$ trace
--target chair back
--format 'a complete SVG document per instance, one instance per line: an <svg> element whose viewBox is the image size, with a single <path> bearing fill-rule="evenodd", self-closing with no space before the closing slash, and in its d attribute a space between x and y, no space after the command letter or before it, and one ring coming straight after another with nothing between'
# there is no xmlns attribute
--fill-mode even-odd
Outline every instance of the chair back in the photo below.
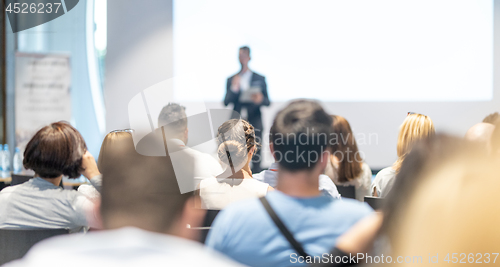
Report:
<svg viewBox="0 0 500 267"><path fill-rule="evenodd" d="M338 191L342 198L347 198L356 199L355 194L355 186L351 185L336 185Z"/></svg>
<svg viewBox="0 0 500 267"><path fill-rule="evenodd" d="M365 196L364 198L364 202L365 202L369 205L375 210L380 210L383 206L385 198L373 197Z"/></svg>
<svg viewBox="0 0 500 267"><path fill-rule="evenodd" d="M29 175L12 174L11 177L12 178L11 185L12 186L24 183L25 182L26 182L32 178L34 177Z"/></svg>
<svg viewBox="0 0 500 267"><path fill-rule="evenodd" d="M213 222L220 211L221 210L206 210L206 214L203 223L201 227L189 227L191 230L199 232L199 239L198 239L201 243L205 243L207 236Z"/></svg>
<svg viewBox="0 0 500 267"><path fill-rule="evenodd" d="M47 238L59 235L68 234L70 230L64 229L38 229L30 230L22 229L24 230L10 229L0 229L0 266L6 263L23 257L33 245Z"/></svg>

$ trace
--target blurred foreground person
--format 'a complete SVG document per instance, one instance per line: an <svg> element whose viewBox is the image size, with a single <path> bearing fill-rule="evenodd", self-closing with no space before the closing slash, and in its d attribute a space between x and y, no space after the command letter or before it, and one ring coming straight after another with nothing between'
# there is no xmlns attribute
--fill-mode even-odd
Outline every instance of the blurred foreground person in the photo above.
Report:
<svg viewBox="0 0 500 267"><path fill-rule="evenodd" d="M443 135L437 135L423 140L416 143L403 162L392 189L386 199L383 209L383 222L380 228L380 220L367 219L355 226L339 239L331 255L343 257L343 262L334 262L323 259L316 266L346 266L361 263L420 263L427 263L429 259L429 254L436 257L437 251L427 250L431 243L441 240L444 233L453 228L447 227L446 222L451 226L462 222L459 218L449 219L442 219L452 214L469 213L460 206L453 204L453 200L459 200L475 205L476 196L468 196L466 186L479 187L483 181L472 182L476 178L468 177L470 185L463 185L464 177L455 181L452 177L466 169L473 169L473 166L457 168L458 172L449 169L441 171L444 166L455 168L458 160L465 160L469 156L478 157L479 161L484 159L484 154L481 149L460 138ZM401 241L412 246L412 241L405 240L408 232L419 238L424 235L428 246L425 242L421 243L420 253L409 252L399 253ZM433 187L423 186L431 179L441 179L433 176L434 172L439 172L439 176L450 178L439 187ZM437 227L433 227L432 231L422 230L421 224L433 225L436 221L446 220ZM464 235L473 235L478 227L471 225ZM409 208L413 206L422 211L415 218ZM407 232L398 231L409 225L421 230L416 233L413 228ZM379 236L375 243L376 247L370 252L369 248L373 245L374 238L377 231ZM443 263L446 255L439 252L439 263ZM476 242L465 242L464 247L470 246ZM452 188L453 194L448 197L448 188ZM459 252L476 250L450 249ZM363 253L359 259L350 257L359 255L356 253ZM411 222L403 219L407 216L412 217ZM459 193L455 190L462 187L463 193ZM418 199L414 196L418 194L422 194ZM455 239L448 244L455 242L461 239ZM471 171L468 175L476 175ZM427 197L433 200L427 201Z"/></svg>
<svg viewBox="0 0 500 267"><path fill-rule="evenodd" d="M77 178L83 175L89 179L96 192L101 188L102 179L93 156L88 152L83 138L77 130L67 123L63 122L57 122L43 128L36 133L26 146L23 163L24 167L35 172L34 178L22 184L5 188L0 193L0 229L68 229L72 232L76 232L88 227L100 227L97 214L95 210L95 202L75 190L65 190L59 186L64 175L70 178Z"/></svg>
<svg viewBox="0 0 500 267"><path fill-rule="evenodd" d="M411 195L424 179L426 171L441 165L451 157L463 151L468 150L475 153L479 153L479 148L468 142L466 142L461 138L440 134L420 141L415 144L412 150L407 156L401 165L401 169L398 174L392 190L388 195L384 204L383 210L384 216L384 222L381 233L385 235L394 227L398 218L397 215L406 209ZM444 190L443 195L448 194Z"/></svg>
<svg viewBox="0 0 500 267"><path fill-rule="evenodd" d="M465 136L466 140L475 144L485 151L488 154L490 154L492 150L491 144L491 140L495 127L492 123L486 123L482 122L475 125L468 129Z"/></svg>
<svg viewBox="0 0 500 267"><path fill-rule="evenodd" d="M6 266L61 266L70 264L72 266L192 266L239 266L217 253L206 249L199 243L187 239L197 239L197 233L186 226L200 226L205 212L194 208L195 200L192 193L180 194L169 157L149 157L140 155L135 150L131 134L127 132L113 132L108 134L103 142L99 159L99 165L103 174L102 204L100 210L105 230L86 234L77 234L49 239L34 246L23 259L13 262Z"/></svg>

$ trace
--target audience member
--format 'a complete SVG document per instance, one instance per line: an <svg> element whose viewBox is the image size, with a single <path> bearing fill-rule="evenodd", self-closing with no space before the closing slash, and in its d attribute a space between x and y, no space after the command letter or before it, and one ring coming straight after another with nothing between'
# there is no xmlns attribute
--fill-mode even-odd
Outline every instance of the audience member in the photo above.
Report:
<svg viewBox="0 0 500 267"><path fill-rule="evenodd" d="M154 157L142 156L136 152L131 135L127 132L111 132L104 140L99 159L100 167L104 177L102 195L101 214L105 230L81 235L71 235L49 239L34 246L23 259L7 266L63 266L69 263L73 266L203 266L240 266L217 253L206 249L200 243L189 240L197 238L196 232L186 227L186 225L199 226L205 214L203 210L194 208L195 198L192 194L181 194L174 173L169 157Z"/></svg>
<svg viewBox="0 0 500 267"><path fill-rule="evenodd" d="M486 117L484 118L482 122L485 123L489 123L495 125L499 123L500 123L500 114L497 112L490 114Z"/></svg>
<svg viewBox="0 0 500 267"><path fill-rule="evenodd" d="M330 152L328 143L331 130L332 119L317 102L306 100L298 100L291 103L277 114L271 134L273 141L274 154L277 159L279 168L276 191L268 193L266 198L245 200L231 205L221 212L215 220L207 240L207 245L244 264L252 266L280 266L301 265L295 263L300 255L317 256L331 251L338 237L344 233L359 220L372 213L372 209L366 204L350 199L340 200L322 194L319 189L319 176L323 171L329 159ZM282 233L286 228L296 242L290 241ZM274 223L270 215L275 210ZM278 228L279 220L284 226Z"/></svg>
<svg viewBox="0 0 500 267"><path fill-rule="evenodd" d="M446 160L463 151L477 151L477 148L459 138L443 135L435 135L437 136L417 141L402 163L400 171L397 175L393 188L388 195L383 208L383 222L381 225L381 213L378 219L374 218L366 218L352 228L337 241L335 249L329 254L334 257L343 257L343 263L338 260L342 258L337 258L337 262L322 259L314 262L318 266L336 266L334 267L353 265L352 263L363 263L360 259L349 257L358 253L368 253L372 256L391 255L391 246L394 236L389 234L392 229L398 227L399 220L398 216L407 209L412 194L420 185L424 179L427 171L443 164ZM373 252L368 250L376 242L376 248ZM379 237L375 239L377 233ZM333 259L329 255L328 259Z"/></svg>
<svg viewBox="0 0 500 267"><path fill-rule="evenodd" d="M332 147L332 154L325 170L325 174L329 176L336 185L344 186L349 185L355 186L355 195L357 200L364 201L364 197L370 195L369 190L370 189L372 173L370 167L365 163L364 163L357 146L356 140L349 123L345 118L336 115L332 115L333 123L333 133L331 141Z"/></svg>
<svg viewBox="0 0 500 267"><path fill-rule="evenodd" d="M495 158L500 158L500 122L498 122L495 126L495 128L492 134L491 140L492 154Z"/></svg>
<svg viewBox="0 0 500 267"><path fill-rule="evenodd" d="M269 145L270 151L273 156L275 160L268 169L256 174L253 174L253 178L259 181L267 183L272 187L276 187L277 183L277 178L278 174L279 166L278 162L276 162L276 155L274 154L274 150L273 139L271 135L269 135ZM341 198L335 185L329 177L320 173L319 177L319 190L326 194L328 194L335 198Z"/></svg>
<svg viewBox="0 0 500 267"><path fill-rule="evenodd" d="M407 155L402 163L400 171L397 175L392 190L388 194L383 208L384 220L382 232L386 233L395 226L396 215L406 208L411 194L419 185L424 177L424 174L427 170L440 165L449 158L462 151L468 150L472 152L477 150L478 148L460 138L439 134L432 137L418 141ZM444 190L443 195L448 194Z"/></svg>
<svg viewBox="0 0 500 267"><path fill-rule="evenodd" d="M413 113L409 113L400 128L398 137L397 150L398 159L393 165L393 166L382 169L376 176L372 184L370 189L372 196L383 197L387 196L393 185L396 175L399 171L402 163L406 156L410 151L414 143L417 141L434 135L435 131L434 125L429 116Z"/></svg>
<svg viewBox="0 0 500 267"><path fill-rule="evenodd" d="M474 143L480 147L489 154L490 154L492 149L491 144L492 135L495 128L495 126L494 125L490 123L486 123L482 122L475 125L470 128L469 129L466 133L465 138L466 140Z"/></svg>
<svg viewBox="0 0 500 267"><path fill-rule="evenodd" d="M99 223L94 212L95 203L80 193L72 190L65 190L59 186L64 175L70 178L77 178L84 174L96 189L100 190L102 179L93 157L87 150L85 141L77 130L67 123L63 122L58 122L44 127L35 134L25 148L23 164L26 169L32 169L35 173L34 178L22 184L5 188L0 193L0 229L52 229L61 228L68 229L72 232L76 232L88 227L98 227Z"/></svg>
<svg viewBox="0 0 500 267"><path fill-rule="evenodd" d="M224 208L230 203L250 198L265 196L267 192L274 189L267 184L252 178L252 173L249 166L258 145L253 126L244 120L232 119L224 123L219 127L217 136L218 146L218 155L225 168L224 172L216 178L210 178L202 180L200 184L201 207L205 209L212 209L219 210Z"/></svg>
<svg viewBox="0 0 500 267"><path fill-rule="evenodd" d="M188 129L187 125L188 121L184 107L175 103L170 103L161 110L158 119L158 127L163 128L168 149L177 179L179 183L184 180L190 180L193 176L197 182L207 178L215 177L223 172L221 165L215 158L207 154L194 149L187 146L188 142Z"/></svg>
<svg viewBox="0 0 500 267"><path fill-rule="evenodd" d="M500 248L498 241L500 237L500 233L497 229L500 222L500 216L497 212L497 203L493 200L497 198L500 185L500 180L498 176L497 166L491 157L486 156L480 151L475 151L467 148L443 158L438 164L433 164L418 174L419 183L408 197L407 203L393 216L397 219L389 230L389 234L392 238L392 254L393 259L400 255L411 256L411 260L407 259L402 263L409 266L415 265L430 266L440 263L476 262L493 263Z"/></svg>

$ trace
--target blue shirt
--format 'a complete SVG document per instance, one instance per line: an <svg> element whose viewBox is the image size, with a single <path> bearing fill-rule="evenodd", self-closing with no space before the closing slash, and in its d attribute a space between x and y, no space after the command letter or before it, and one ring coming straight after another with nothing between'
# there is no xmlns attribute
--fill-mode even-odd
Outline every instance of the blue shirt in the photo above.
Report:
<svg viewBox="0 0 500 267"><path fill-rule="evenodd" d="M218 214L209 233L206 244L239 262L251 266L301 266L302 264L294 263L299 255L290 256L296 252L281 233L272 220L258 199L251 199L232 204ZM330 251L334 246L338 237L344 233L359 220L368 215L374 211L366 204L356 200L346 199L342 200L323 195L318 197L308 198L299 198L291 197L279 191L273 191L268 193L266 197L277 214L298 242L301 243L307 253L312 256L319 256Z"/></svg>

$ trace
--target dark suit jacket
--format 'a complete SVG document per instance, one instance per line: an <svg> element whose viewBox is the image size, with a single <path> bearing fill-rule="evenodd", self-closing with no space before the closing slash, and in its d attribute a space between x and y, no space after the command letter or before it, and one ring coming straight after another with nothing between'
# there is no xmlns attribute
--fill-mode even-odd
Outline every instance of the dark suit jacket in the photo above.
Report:
<svg viewBox="0 0 500 267"><path fill-rule="evenodd" d="M253 73L250 82L250 86L257 86L261 87L263 96L263 100L261 104L257 105L252 103L239 103L240 90L238 93L234 93L231 89L231 85L234 75L227 79L226 94L224 101L225 107L230 103L234 103L234 111L241 113L242 107L247 109L249 123L253 125L257 129L262 130L262 122L261 115L260 106L269 106L270 103L267 91L267 85L265 79L265 77L254 72Z"/></svg>

